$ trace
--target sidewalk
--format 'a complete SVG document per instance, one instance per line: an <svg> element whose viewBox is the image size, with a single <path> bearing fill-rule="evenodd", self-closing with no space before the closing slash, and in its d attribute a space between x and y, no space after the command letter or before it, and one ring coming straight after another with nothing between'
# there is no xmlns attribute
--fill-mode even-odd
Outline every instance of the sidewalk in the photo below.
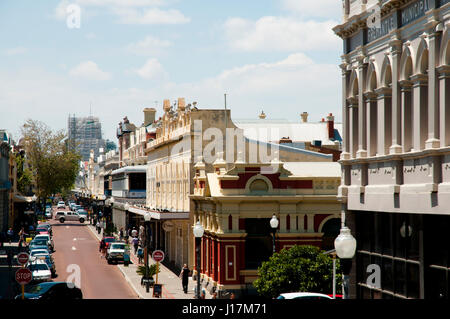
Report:
<svg viewBox="0 0 450 319"><path fill-rule="evenodd" d="M194 287L196 286L196 281L192 281L192 277L189 278L188 291L187 295L183 292L181 280L177 275L160 263L159 266L160 271L158 275L158 283L163 285L162 288L162 299L195 299ZM159 299L152 297L153 289L150 287L149 293L146 292L145 286L141 286L141 276L136 273L139 264L137 256L134 254L133 249L130 249L130 258L131 262L127 268L122 264L117 265L117 266L124 276L127 281L141 299ZM87 226L100 242L103 233L98 234L94 226L88 224ZM212 297L206 289L205 299L210 299ZM155 263L149 255L149 266ZM156 274L154 278L156 281Z"/></svg>

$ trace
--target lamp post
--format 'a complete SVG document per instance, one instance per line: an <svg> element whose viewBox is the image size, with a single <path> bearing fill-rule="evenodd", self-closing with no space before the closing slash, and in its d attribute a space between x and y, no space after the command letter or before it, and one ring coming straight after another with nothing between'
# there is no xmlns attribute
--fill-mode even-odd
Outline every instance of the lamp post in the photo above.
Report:
<svg viewBox="0 0 450 319"><path fill-rule="evenodd" d="M279 221L274 213L270 221L270 225L272 229L273 235L273 253L277 252L276 251L275 237L276 231L278 227L279 223Z"/></svg>
<svg viewBox="0 0 450 319"><path fill-rule="evenodd" d="M341 263L343 268L343 299L349 299L348 293L349 285L349 277L352 264L352 258L354 257L356 250L356 239L352 236L349 227L344 226L340 229L340 233L334 242L335 247L337 256L341 259Z"/></svg>
<svg viewBox="0 0 450 319"><path fill-rule="evenodd" d="M201 226L200 221L197 221L196 225L194 226L193 231L195 237L196 243L197 263L197 299L200 299L200 277L201 269L200 262L201 264L200 254L200 250L201 238L203 237L204 229L202 225Z"/></svg>
<svg viewBox="0 0 450 319"><path fill-rule="evenodd" d="M145 263L145 268L146 288L146 292L149 293L149 287L148 268L148 255L149 251L150 235L149 231L150 227L151 214L147 212L144 216L145 232L145 245L144 249Z"/></svg>

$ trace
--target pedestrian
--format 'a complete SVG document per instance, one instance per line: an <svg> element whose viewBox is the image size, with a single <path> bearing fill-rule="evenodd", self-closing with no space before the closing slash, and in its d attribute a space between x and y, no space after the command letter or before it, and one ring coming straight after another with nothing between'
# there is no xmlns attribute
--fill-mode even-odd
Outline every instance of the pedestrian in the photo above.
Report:
<svg viewBox="0 0 450 319"><path fill-rule="evenodd" d="M124 232L123 227L121 227L119 233L119 237L120 241L122 241L124 236Z"/></svg>
<svg viewBox="0 0 450 319"><path fill-rule="evenodd" d="M138 230L137 232L136 227L133 227L132 231L131 232L131 236L133 237L137 237L138 235Z"/></svg>
<svg viewBox="0 0 450 319"><path fill-rule="evenodd" d="M217 299L217 292L214 292L212 296L212 299Z"/></svg>
<svg viewBox="0 0 450 319"><path fill-rule="evenodd" d="M136 256L137 252L137 251L139 243L139 239L137 237L133 237L132 242L132 243L134 247L134 253Z"/></svg>
<svg viewBox="0 0 450 319"><path fill-rule="evenodd" d="M144 252L142 247L139 247L137 251L138 260L139 264L142 264L142 260L144 255Z"/></svg>
<svg viewBox="0 0 450 319"><path fill-rule="evenodd" d="M190 270L187 265L188 264L184 264L184 265L179 275L179 276L182 280L182 286L185 294L187 294L188 287L188 283L190 272Z"/></svg>
<svg viewBox="0 0 450 319"><path fill-rule="evenodd" d="M124 238L126 243L129 244L129 229L126 229L124 233Z"/></svg>
<svg viewBox="0 0 450 319"><path fill-rule="evenodd" d="M23 226L19 232L19 248L23 247L22 246L22 242L23 244L25 233L24 228Z"/></svg>
<svg viewBox="0 0 450 319"><path fill-rule="evenodd" d="M200 299L205 299L206 298L206 294L204 288L201 293Z"/></svg>
<svg viewBox="0 0 450 319"><path fill-rule="evenodd" d="M230 299L235 299L235 295L236 294L232 293L231 292Z"/></svg>
<svg viewBox="0 0 450 319"><path fill-rule="evenodd" d="M12 228L9 228L7 232L8 240L9 240L9 244L11 244L11 242L14 236L14 232Z"/></svg>
<svg viewBox="0 0 450 319"><path fill-rule="evenodd" d="M97 231L99 235L100 233L100 223L97 219L96 228Z"/></svg>
<svg viewBox="0 0 450 319"><path fill-rule="evenodd" d="M99 252L103 253L104 252L104 248L106 247L105 237L104 239L104 236L100 242L99 247Z"/></svg>

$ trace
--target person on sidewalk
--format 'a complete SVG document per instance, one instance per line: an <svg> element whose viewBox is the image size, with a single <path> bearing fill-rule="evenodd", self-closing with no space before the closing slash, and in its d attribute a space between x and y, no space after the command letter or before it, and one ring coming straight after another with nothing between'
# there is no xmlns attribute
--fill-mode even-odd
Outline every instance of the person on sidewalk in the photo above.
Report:
<svg viewBox="0 0 450 319"><path fill-rule="evenodd" d="M25 234L26 236L25 232L24 227L22 227L19 233L19 248L23 247L22 246L23 241L24 243Z"/></svg>
<svg viewBox="0 0 450 319"><path fill-rule="evenodd" d="M144 255L144 251L142 247L139 247L137 251L137 256L139 260L139 262L138 260L139 264L142 264L143 257Z"/></svg>
<svg viewBox="0 0 450 319"><path fill-rule="evenodd" d="M189 277L190 271L190 270L187 265L188 264L184 264L184 265L179 275L180 278L182 278L182 286L185 294L187 294Z"/></svg>
<svg viewBox="0 0 450 319"><path fill-rule="evenodd" d="M123 227L121 227L119 233L119 237L120 241L122 241L124 236L124 232Z"/></svg>
<svg viewBox="0 0 450 319"><path fill-rule="evenodd" d="M131 236L133 237L137 237L138 236L138 232L136 228L134 226L131 232Z"/></svg>
<svg viewBox="0 0 450 319"><path fill-rule="evenodd" d="M14 232L12 228L9 228L7 232L8 240L9 240L9 244L11 244L12 241L14 236Z"/></svg>
<svg viewBox="0 0 450 319"><path fill-rule="evenodd" d="M137 237L133 237L132 242L132 243L134 247L134 253L136 256L137 252L137 251L139 243L139 239Z"/></svg>

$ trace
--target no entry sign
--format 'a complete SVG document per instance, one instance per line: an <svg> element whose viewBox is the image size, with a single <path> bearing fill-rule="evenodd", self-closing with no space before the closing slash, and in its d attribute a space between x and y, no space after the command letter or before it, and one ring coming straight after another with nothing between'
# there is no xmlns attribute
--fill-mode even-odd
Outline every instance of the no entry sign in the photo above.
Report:
<svg viewBox="0 0 450 319"><path fill-rule="evenodd" d="M32 273L29 269L25 268L21 268L15 272L15 278L18 284L23 285L25 285L32 281Z"/></svg>
<svg viewBox="0 0 450 319"><path fill-rule="evenodd" d="M27 263L29 259L29 255L27 253L23 252L22 252L17 255L18 262L22 265L26 264Z"/></svg>
<svg viewBox="0 0 450 319"><path fill-rule="evenodd" d="M157 261L155 262L160 262L164 260L164 252L160 250L155 250L152 255L153 260Z"/></svg>

